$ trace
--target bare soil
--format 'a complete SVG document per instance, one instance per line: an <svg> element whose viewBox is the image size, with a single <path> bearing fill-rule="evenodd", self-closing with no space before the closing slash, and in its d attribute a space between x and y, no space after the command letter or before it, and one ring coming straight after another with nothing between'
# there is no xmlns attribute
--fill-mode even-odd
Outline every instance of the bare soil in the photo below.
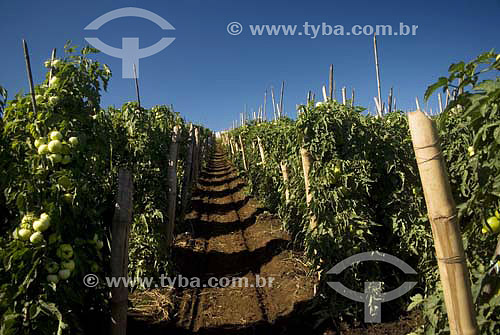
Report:
<svg viewBox="0 0 500 335"><path fill-rule="evenodd" d="M192 228L192 232L181 234L176 237L173 254L179 272L185 277L199 277L202 284L200 288L165 288L133 293L130 298L129 334L260 334L337 334L358 335L406 334L417 328L420 316L414 314L403 317L398 321L364 327L341 324L336 330L325 329L313 331L314 317L309 308L316 294L317 277L312 274L301 254L289 248L290 237L282 228L280 220L263 209L257 201L244 193L245 182L241 179L221 152L216 152L208 166L201 174L192 202L192 210L186 217ZM223 287L209 287L208 278L243 278L249 285ZM263 285L263 280L272 280L272 284Z"/></svg>

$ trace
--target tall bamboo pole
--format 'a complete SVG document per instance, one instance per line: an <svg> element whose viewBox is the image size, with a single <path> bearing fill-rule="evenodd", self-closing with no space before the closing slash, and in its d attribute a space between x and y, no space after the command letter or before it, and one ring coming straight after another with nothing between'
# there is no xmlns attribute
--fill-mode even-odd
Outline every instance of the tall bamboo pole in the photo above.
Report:
<svg viewBox="0 0 500 335"><path fill-rule="evenodd" d="M266 88L264 95L264 104L263 108L264 120L268 121L267 120L267 90Z"/></svg>
<svg viewBox="0 0 500 335"><path fill-rule="evenodd" d="M309 209L312 199L312 194L310 190L310 172L312 165L312 156L306 148L302 147L300 150L302 161L303 172L304 176L304 180L306 199L306 203ZM310 224L310 229L313 230L317 227L317 220L314 214L311 213Z"/></svg>
<svg viewBox="0 0 500 335"><path fill-rule="evenodd" d="M381 87L380 76L380 72L378 54L378 50L377 43L376 34L374 34L374 40L373 38L374 48L375 63L376 69L377 84L378 92L378 102L379 102L378 106L379 108L378 113L379 117L380 117L384 116L382 114L383 112L381 108L382 108Z"/></svg>
<svg viewBox="0 0 500 335"><path fill-rule="evenodd" d="M334 78L333 79L334 74L333 69L333 64L330 65L329 80L329 96L330 100L333 100L333 90L334 90L333 86L333 82Z"/></svg>
<svg viewBox="0 0 500 335"><path fill-rule="evenodd" d="M244 166L245 171L249 170L248 169L246 159L245 153L245 149L243 143L241 135L239 135L239 140L241 148L242 158Z"/></svg>
<svg viewBox="0 0 500 335"><path fill-rule="evenodd" d="M32 104L34 115L36 118L37 114L37 108L33 81L31 67L29 53L27 44L26 40L23 39L22 41L25 60L28 79Z"/></svg>
<svg viewBox="0 0 500 335"><path fill-rule="evenodd" d="M410 130L427 208L435 244L435 248L444 295L445 303L452 335L477 335L478 331L473 304L470 282L462 240L457 219L457 212L440 146L438 133L432 120L419 110L408 114Z"/></svg>
<svg viewBox="0 0 500 335"><path fill-rule="evenodd" d="M284 183L285 189L285 197L286 203L289 203L290 199L290 193L288 184L289 180L289 168L286 162L284 160L280 162L280 166Z"/></svg>
<svg viewBox="0 0 500 335"><path fill-rule="evenodd" d="M133 200L133 185L132 176L129 170L120 169L118 177L118 190L115 210L112 223L111 262L111 276L114 278L122 278L127 276L128 270L128 243L130 228L132 222ZM119 285L111 288L111 335L125 335L127 330L128 293L128 289L121 280Z"/></svg>
<svg viewBox="0 0 500 335"><path fill-rule="evenodd" d="M136 69L136 65L134 62L133 67L135 83L136 93L137 101L140 109L141 106L141 103L139 89L138 77Z"/></svg>
<svg viewBox="0 0 500 335"><path fill-rule="evenodd" d="M346 105L346 99L347 101L346 94L346 87L342 87L342 104L345 105Z"/></svg>
<svg viewBox="0 0 500 335"><path fill-rule="evenodd" d="M273 109L274 116L274 120L277 120L277 114L275 98L274 89L275 88L271 87L271 94Z"/></svg>
<svg viewBox="0 0 500 335"><path fill-rule="evenodd" d="M266 160L265 153L261 140L259 136L257 136L257 140L262 164L264 165L266 164Z"/></svg>
<svg viewBox="0 0 500 335"><path fill-rule="evenodd" d="M443 113L443 106L442 102L441 93L438 93L438 99L439 109L440 113Z"/></svg>
<svg viewBox="0 0 500 335"><path fill-rule="evenodd" d="M279 116L280 118L284 116L284 94L285 82L283 79L281 89L280 101L279 110L280 114Z"/></svg>
<svg viewBox="0 0 500 335"><path fill-rule="evenodd" d="M49 83L52 78L53 74L53 70L52 61L54 61L56 57L56 49L55 47L52 51L51 56L51 60L49 74Z"/></svg>

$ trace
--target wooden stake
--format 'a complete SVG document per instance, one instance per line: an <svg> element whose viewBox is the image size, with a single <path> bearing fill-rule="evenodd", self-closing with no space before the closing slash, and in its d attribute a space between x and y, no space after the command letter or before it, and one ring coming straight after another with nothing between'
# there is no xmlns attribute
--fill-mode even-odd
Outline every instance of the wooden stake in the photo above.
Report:
<svg viewBox="0 0 500 335"><path fill-rule="evenodd" d="M114 278L123 278L128 276L128 243L130 227L132 223L133 201L133 187L132 176L130 171L120 168L118 178L118 190L116 204L112 224L111 259L111 276ZM117 287L111 287L111 335L126 335L127 329L128 295L128 289L121 280Z"/></svg>
<svg viewBox="0 0 500 335"><path fill-rule="evenodd" d="M261 158L261 161L264 166L266 164L266 160L264 148L263 148L260 137L257 136L258 145Z"/></svg>
<svg viewBox="0 0 500 335"><path fill-rule="evenodd" d="M280 113L279 116L280 118L284 116L284 92L285 82L284 80L282 81L281 92L280 98L279 113Z"/></svg>
<svg viewBox="0 0 500 335"><path fill-rule="evenodd" d="M326 92L326 87L324 84L322 87L322 90L324 102L327 102L328 101L327 90Z"/></svg>
<svg viewBox="0 0 500 335"><path fill-rule="evenodd" d="M248 169L245 154L245 150L242 139L241 135L239 135L239 140L241 148L242 158L245 171L249 170Z"/></svg>
<svg viewBox="0 0 500 335"><path fill-rule="evenodd" d="M35 95L33 81L31 67L30 60L27 43L24 39L22 41L26 66L27 73L30 90L30 92L32 103L34 115L36 118L37 114L37 108Z"/></svg>
<svg viewBox="0 0 500 335"><path fill-rule="evenodd" d="M197 184L200 168L200 143L199 128L195 126L194 131L194 136L193 157L193 166L192 181L195 186Z"/></svg>
<svg viewBox="0 0 500 335"><path fill-rule="evenodd" d="M351 103L351 107L354 107L355 95L355 90L356 89L352 88L352 92Z"/></svg>
<svg viewBox="0 0 500 335"><path fill-rule="evenodd" d="M264 107L263 105L264 120L268 121L267 120L267 114L266 110L267 104L267 90L266 88L264 95Z"/></svg>
<svg viewBox="0 0 500 335"><path fill-rule="evenodd" d="M139 108L141 107L140 95L139 90L138 78L136 70L136 66L134 62L133 66L134 76L135 81L136 95Z"/></svg>
<svg viewBox="0 0 500 335"><path fill-rule="evenodd" d="M345 107L346 103L346 87L342 87L342 103Z"/></svg>
<svg viewBox="0 0 500 335"><path fill-rule="evenodd" d="M333 64L330 65L329 82L329 96L330 100L333 100L333 89L334 91L333 85L334 77Z"/></svg>
<svg viewBox="0 0 500 335"><path fill-rule="evenodd" d="M376 34L374 34L374 41L373 39L374 45L374 53L375 57L376 75L377 79L378 97L378 106L381 108L382 106L381 90L380 75L378 52ZM381 109L380 108L378 111L379 117L383 116L382 112L383 113Z"/></svg>
<svg viewBox="0 0 500 335"><path fill-rule="evenodd" d="M275 122L277 119L277 114L275 98L274 89L275 88L271 87L271 95L273 108L274 118Z"/></svg>
<svg viewBox="0 0 500 335"><path fill-rule="evenodd" d="M168 155L167 176L168 204L167 209L167 213L168 221L167 226L166 247L169 251L173 243L175 222L175 217L177 198L177 168L178 148L178 144L180 129L180 127L176 125L173 129L169 151Z"/></svg>
<svg viewBox="0 0 500 335"><path fill-rule="evenodd" d="M388 113L391 113L392 111L392 107L393 103L392 105L393 93L393 88L391 87L388 98Z"/></svg>
<svg viewBox="0 0 500 335"><path fill-rule="evenodd" d="M49 74L49 83L52 78L53 74L53 69L52 62L55 60L56 56L56 48L55 48L52 50L51 59Z"/></svg>
<svg viewBox="0 0 500 335"><path fill-rule="evenodd" d="M289 180L289 169L286 163L286 161L281 161L280 164L283 179L284 183L285 191L285 198L287 205L290 201L290 199L289 184L288 186Z"/></svg>
<svg viewBox="0 0 500 335"><path fill-rule="evenodd" d="M306 197L306 203L309 208L312 200L312 195L310 189L310 172L312 164L312 156L306 148L302 147L300 150L302 161L303 172L304 176L304 181ZM314 214L311 213L310 224L310 230L314 230L317 226L317 220Z"/></svg>
<svg viewBox="0 0 500 335"><path fill-rule="evenodd" d="M450 329L451 335L477 335L478 331L473 304L469 276L459 226L457 222L457 212L440 146L438 133L432 120L419 110L408 114L410 131L423 189L434 240L436 253Z"/></svg>
<svg viewBox="0 0 500 335"><path fill-rule="evenodd" d="M438 99L439 109L440 113L443 113L443 106L442 102L441 93L438 93Z"/></svg>

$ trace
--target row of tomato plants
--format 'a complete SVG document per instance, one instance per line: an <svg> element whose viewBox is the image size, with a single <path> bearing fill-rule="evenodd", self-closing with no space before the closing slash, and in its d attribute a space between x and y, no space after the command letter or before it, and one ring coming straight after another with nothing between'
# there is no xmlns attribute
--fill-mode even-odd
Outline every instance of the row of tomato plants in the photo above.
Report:
<svg viewBox="0 0 500 335"><path fill-rule="evenodd" d="M321 319L350 320L362 318L363 306L339 296L325 284L334 279L324 273L340 261L359 252L377 250L394 255L405 261L418 271L418 284L408 305L408 296L384 306L384 318L396 317L406 308L421 308L425 323L416 332L430 334L447 334L448 329L428 218L406 118L403 112L394 112L379 118L366 113L364 108L327 101L300 106L296 120L285 118L270 122L251 122L227 133L237 143L240 135L244 145L248 169L244 169L241 154L234 155L236 164L249 180L250 191L263 200L269 208L279 213L287 230L293 234L295 242L305 250L313 267L321 274L322 282L319 306L329 306L318 310ZM458 205L459 218L470 269L481 334L497 334L500 330L500 280L497 262L491 260L498 240L500 197L500 110L500 78L494 76L500 68L500 58L490 51L467 64L462 62L450 66L448 77L443 77L426 91L426 99L438 88L453 89L457 78L462 78L459 89L463 91L436 120L442 143L443 153L450 175L452 190ZM364 262L342 273L338 280L362 293L365 281L383 281L387 290L397 287L409 278L390 266ZM310 177L312 201L307 207L301 157L299 152L302 147L309 151L313 159ZM288 183L284 182L280 166L284 162L290 170ZM261 140L265 153L265 164L261 160L257 137ZM315 216L318 224L314 230L309 227L310 216ZM493 287L492 294L483 293L486 282ZM287 188L292 196L288 203L284 197ZM493 265L497 267L496 275L491 270Z"/></svg>
<svg viewBox="0 0 500 335"><path fill-rule="evenodd" d="M110 230L117 190L116 179L120 167L131 170L134 180L134 214L130 237L130 255L129 272L131 276L150 276L171 271L171 262L162 246L165 240L167 175L166 170L172 130L175 125L180 126L181 134L179 157L181 167L186 158L189 128L185 121L168 106L157 106L150 109L141 108L135 103L127 103L121 108L101 109L100 104L101 91L106 88L111 75L109 68L91 59L88 55L96 50L84 47L79 55L76 48L67 45L65 58L47 61L45 65L51 69L43 83L34 87L37 110L34 114L30 95L19 94L4 104L0 121L0 264L0 334L56 334L100 333L106 330L110 290L103 279L110 271ZM102 282L95 287L86 287L82 280L86 274L96 274ZM201 129L202 140L209 135L209 130ZM178 175L179 185L184 170L180 167ZM84 322L90 318L96 318L102 322Z"/></svg>

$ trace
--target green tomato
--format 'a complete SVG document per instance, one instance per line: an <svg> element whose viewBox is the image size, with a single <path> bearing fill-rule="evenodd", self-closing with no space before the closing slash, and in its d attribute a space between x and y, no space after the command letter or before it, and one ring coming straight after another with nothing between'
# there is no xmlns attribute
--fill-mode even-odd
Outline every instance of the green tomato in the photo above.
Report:
<svg viewBox="0 0 500 335"><path fill-rule="evenodd" d="M19 228L15 228L15 229L12 234L13 238L15 239L19 239L19 233L18 235Z"/></svg>
<svg viewBox="0 0 500 335"><path fill-rule="evenodd" d="M56 274L51 274L47 275L46 279L48 282L57 284L59 280L59 276Z"/></svg>
<svg viewBox="0 0 500 335"><path fill-rule="evenodd" d="M493 217L489 217L486 222L487 222L488 225L490 230L494 233L496 233L500 232L500 220L495 216L491 216Z"/></svg>
<svg viewBox="0 0 500 335"><path fill-rule="evenodd" d="M58 131L52 131L49 136L51 140L56 140L61 141L63 137L61 133Z"/></svg>
<svg viewBox="0 0 500 335"><path fill-rule="evenodd" d="M59 269L59 264L56 262L52 261L48 263L47 263L45 267L46 271L50 274L57 273Z"/></svg>
<svg viewBox="0 0 500 335"><path fill-rule="evenodd" d="M68 140L68 141L70 144L70 145L74 147L78 145L79 143L78 137L70 137Z"/></svg>
<svg viewBox="0 0 500 335"><path fill-rule="evenodd" d="M44 155L49 153L49 149L48 145L45 144L41 144L38 148L38 154L40 155Z"/></svg>
<svg viewBox="0 0 500 335"><path fill-rule="evenodd" d="M60 163L62 160L62 156L59 154L51 154L50 153L49 158L52 162L54 164Z"/></svg>
<svg viewBox="0 0 500 335"><path fill-rule="evenodd" d="M32 231L30 229L22 228L18 231L19 238L22 240L26 240L25 241L29 240L31 235L32 235Z"/></svg>
<svg viewBox="0 0 500 335"><path fill-rule="evenodd" d="M51 87L56 86L59 82L59 78L55 76L51 78L49 82L49 87Z"/></svg>
<svg viewBox="0 0 500 335"><path fill-rule="evenodd" d="M70 261L64 261L61 263L61 267L64 269L69 269L67 270L73 271L75 267L75 262L72 260L68 260Z"/></svg>
<svg viewBox="0 0 500 335"><path fill-rule="evenodd" d="M41 220L38 220L33 223L33 229L37 232L43 232L47 230L50 226L50 222L49 220L45 220L39 219Z"/></svg>
<svg viewBox="0 0 500 335"><path fill-rule="evenodd" d="M62 259L68 260L72 258L73 256L73 249L71 245L69 244L61 244L57 252L57 255Z"/></svg>
<svg viewBox="0 0 500 335"><path fill-rule="evenodd" d="M43 144L47 143L46 142L45 138L41 137L37 139L36 139L34 143L35 147L38 148Z"/></svg>
<svg viewBox="0 0 500 335"><path fill-rule="evenodd" d="M36 217L34 213L30 212L23 216L21 223L22 228L30 228L32 224L36 219Z"/></svg>
<svg viewBox="0 0 500 335"><path fill-rule="evenodd" d="M499 220L500 218L500 214L499 210L495 210L495 214L494 212L495 218L496 216Z"/></svg>
<svg viewBox="0 0 500 335"><path fill-rule="evenodd" d="M56 96L50 96L48 100L49 104L55 105L59 100L60 99Z"/></svg>
<svg viewBox="0 0 500 335"><path fill-rule="evenodd" d="M37 244L41 244L44 240L43 235L42 233L37 231L38 232L33 233L30 237L30 242L36 245Z"/></svg>
<svg viewBox="0 0 500 335"><path fill-rule="evenodd" d="M68 269L62 269L58 271L58 275L60 279L65 280L69 278L71 274L71 271Z"/></svg>
<svg viewBox="0 0 500 335"><path fill-rule="evenodd" d="M52 153L61 153L63 146L61 141L59 140L53 140L49 142L48 147L49 151Z"/></svg>

